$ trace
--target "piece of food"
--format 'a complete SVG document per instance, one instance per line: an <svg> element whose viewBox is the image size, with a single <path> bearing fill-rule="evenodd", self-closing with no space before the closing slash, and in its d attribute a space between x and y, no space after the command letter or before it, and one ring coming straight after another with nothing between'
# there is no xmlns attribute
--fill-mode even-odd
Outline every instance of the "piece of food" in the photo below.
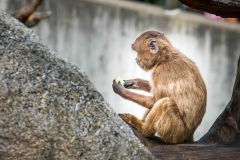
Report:
<svg viewBox="0 0 240 160"><path fill-rule="evenodd" d="M119 83L123 86L125 82L124 83L123 79L121 79L118 75L115 79L116 84L117 83L121 82Z"/></svg>

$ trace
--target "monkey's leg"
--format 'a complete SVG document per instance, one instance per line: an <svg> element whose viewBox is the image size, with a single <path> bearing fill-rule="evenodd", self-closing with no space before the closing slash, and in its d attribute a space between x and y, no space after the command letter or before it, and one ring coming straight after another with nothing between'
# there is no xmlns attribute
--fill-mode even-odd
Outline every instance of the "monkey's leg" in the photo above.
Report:
<svg viewBox="0 0 240 160"><path fill-rule="evenodd" d="M143 136L145 133L145 127L147 130L147 126L152 125L154 125L154 129L162 139L165 143L182 143L185 139L189 137L189 135L187 132L187 128L185 127L185 123L182 118L178 109L178 107L173 98L169 97L168 97L160 99L156 102L151 110L145 119L145 122L143 126Z"/></svg>
<svg viewBox="0 0 240 160"><path fill-rule="evenodd" d="M133 115L126 113L128 114L119 114L120 117L127 123L134 128L139 132L142 134L146 137L150 137L155 136L153 135L157 132L154 129L153 125L146 126L144 131L144 135L143 132L143 130L144 122L140 120L136 117Z"/></svg>
<svg viewBox="0 0 240 160"><path fill-rule="evenodd" d="M177 106L173 98L168 97L159 100L156 102L143 122L134 116L130 114L124 114L120 115L123 120L134 128L146 137L150 137L154 136L155 133L159 133L158 134L165 143L181 143L191 135L187 135L187 130L180 114Z"/></svg>

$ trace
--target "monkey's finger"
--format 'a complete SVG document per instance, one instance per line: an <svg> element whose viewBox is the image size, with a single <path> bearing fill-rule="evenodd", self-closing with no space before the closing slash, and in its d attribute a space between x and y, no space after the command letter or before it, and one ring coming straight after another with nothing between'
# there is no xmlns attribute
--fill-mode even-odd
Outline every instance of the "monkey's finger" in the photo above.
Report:
<svg viewBox="0 0 240 160"><path fill-rule="evenodd" d="M128 80L124 80L125 84L124 82L124 87L129 88L130 87L134 84L133 81Z"/></svg>
<svg viewBox="0 0 240 160"><path fill-rule="evenodd" d="M124 87L130 89L132 87L129 85L124 84Z"/></svg>
<svg viewBox="0 0 240 160"><path fill-rule="evenodd" d="M117 114L122 118L124 114Z"/></svg>
<svg viewBox="0 0 240 160"><path fill-rule="evenodd" d="M130 87L133 89L138 89L138 85L134 84Z"/></svg>
<svg viewBox="0 0 240 160"><path fill-rule="evenodd" d="M113 88L117 88L118 84L117 83L113 83L112 86Z"/></svg>
<svg viewBox="0 0 240 160"><path fill-rule="evenodd" d="M116 94L116 83L115 83L113 84L112 85L113 90Z"/></svg>

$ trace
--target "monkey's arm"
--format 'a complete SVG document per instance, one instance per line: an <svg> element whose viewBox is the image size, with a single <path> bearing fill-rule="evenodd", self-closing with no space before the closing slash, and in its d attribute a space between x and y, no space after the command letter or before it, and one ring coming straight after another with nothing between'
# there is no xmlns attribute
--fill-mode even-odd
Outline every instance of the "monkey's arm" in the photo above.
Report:
<svg viewBox="0 0 240 160"><path fill-rule="evenodd" d="M140 105L146 108L151 109L154 103L153 98L152 96L147 96L135 93L128 90L127 90L121 94L118 94L122 97L129 100L139 104Z"/></svg>
<svg viewBox="0 0 240 160"><path fill-rule="evenodd" d="M134 89L143 90L149 92L151 91L151 87L149 83L149 81L138 78L134 79L128 80L124 80L125 84L124 82L124 87L130 89Z"/></svg>
<svg viewBox="0 0 240 160"><path fill-rule="evenodd" d="M114 91L114 92L118 94L122 97L129 100L139 104L140 105L146 108L151 109L154 104L155 101L154 100L153 96L147 96L139 94L132 92L125 88L119 83L119 84L114 81L113 82L112 86Z"/></svg>

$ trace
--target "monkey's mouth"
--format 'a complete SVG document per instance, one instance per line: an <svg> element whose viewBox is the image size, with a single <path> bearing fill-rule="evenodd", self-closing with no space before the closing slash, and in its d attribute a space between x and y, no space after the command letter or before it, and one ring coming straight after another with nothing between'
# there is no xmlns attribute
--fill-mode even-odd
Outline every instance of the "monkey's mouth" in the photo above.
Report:
<svg viewBox="0 0 240 160"><path fill-rule="evenodd" d="M135 59L135 60L138 65L140 65L140 62L138 58Z"/></svg>
<svg viewBox="0 0 240 160"><path fill-rule="evenodd" d="M136 60L136 62L139 66L141 68L144 70L146 70L146 68L141 64L139 59L138 58L134 59Z"/></svg>

